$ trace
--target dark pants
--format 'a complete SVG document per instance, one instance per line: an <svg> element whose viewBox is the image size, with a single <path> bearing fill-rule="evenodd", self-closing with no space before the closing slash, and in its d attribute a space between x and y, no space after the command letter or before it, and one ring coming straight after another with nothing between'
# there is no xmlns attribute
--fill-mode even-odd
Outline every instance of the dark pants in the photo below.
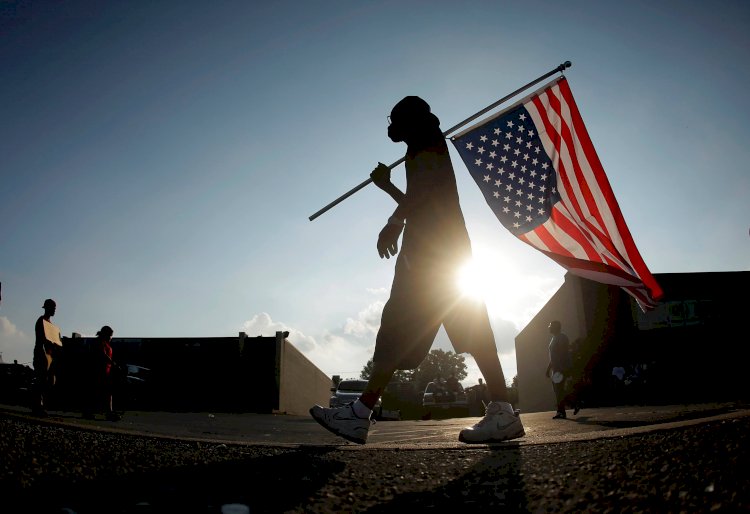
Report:
<svg viewBox="0 0 750 514"><path fill-rule="evenodd" d="M33 365L35 374L34 389L34 396L32 402L32 409L37 410L42 410L48 407L53 388L56 382L56 366L53 349L45 350L44 346L38 346L34 348L33 361Z"/></svg>
<svg viewBox="0 0 750 514"><path fill-rule="evenodd" d="M557 405L557 412L565 412L567 401L567 389L566 385L567 379L565 379L559 383L553 383L553 389L556 397Z"/></svg>
<svg viewBox="0 0 750 514"><path fill-rule="evenodd" d="M559 383L553 383L553 389L556 397L557 405L557 412L564 413L567 406L574 407L578 404L578 400L579 390L574 386L573 377L569 374L564 374L564 379Z"/></svg>
<svg viewBox="0 0 750 514"><path fill-rule="evenodd" d="M98 412L102 412L108 414L112 412L112 398L114 389L113 374L102 369L94 373L92 377L90 391L88 406L86 413L91 414Z"/></svg>

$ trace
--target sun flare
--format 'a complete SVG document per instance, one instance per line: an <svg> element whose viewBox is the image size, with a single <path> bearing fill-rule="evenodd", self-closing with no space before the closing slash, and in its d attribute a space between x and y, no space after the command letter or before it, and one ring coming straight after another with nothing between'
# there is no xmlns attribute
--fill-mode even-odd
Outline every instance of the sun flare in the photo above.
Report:
<svg viewBox="0 0 750 514"><path fill-rule="evenodd" d="M527 316L521 300L538 295L537 287L532 280L525 279L507 258L495 252L484 252L480 250L475 250L473 258L467 262L458 270L457 277L458 286L462 294L474 299L484 301L491 317L500 317L521 323Z"/></svg>
<svg viewBox="0 0 750 514"><path fill-rule="evenodd" d="M459 269L457 279L460 290L463 295L479 300L487 300L489 289L487 286L484 273L479 263L476 259L472 259L467 262Z"/></svg>

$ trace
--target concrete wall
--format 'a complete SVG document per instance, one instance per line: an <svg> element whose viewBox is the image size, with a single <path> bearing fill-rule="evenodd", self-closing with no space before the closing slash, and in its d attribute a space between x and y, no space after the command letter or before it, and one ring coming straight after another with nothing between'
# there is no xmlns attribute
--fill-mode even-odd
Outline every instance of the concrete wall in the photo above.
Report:
<svg viewBox="0 0 750 514"><path fill-rule="evenodd" d="M146 394L122 407L131 409L232 411L305 415L314 404L328 405L332 380L312 363L284 337L288 333L276 332L275 336L249 336L241 331L237 337L115 338L113 342L115 360L122 363L142 365L151 370ZM84 358L93 338L66 338L67 365L63 371L60 382L71 401L82 396L83 386L74 382L75 378L85 374L73 364L82 366L87 362Z"/></svg>
<svg viewBox="0 0 750 514"><path fill-rule="evenodd" d="M277 356L279 363L279 391L278 408L276 412L294 415L308 415L309 410L315 403L327 407L330 395L331 379L311 362L283 336L281 332L277 332Z"/></svg>

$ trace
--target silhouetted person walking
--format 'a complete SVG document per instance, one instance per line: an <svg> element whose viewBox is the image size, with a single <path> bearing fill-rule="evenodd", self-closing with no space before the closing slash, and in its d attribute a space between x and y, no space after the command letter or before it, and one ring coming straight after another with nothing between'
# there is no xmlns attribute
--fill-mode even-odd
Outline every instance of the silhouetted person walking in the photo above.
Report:
<svg viewBox="0 0 750 514"><path fill-rule="evenodd" d="M389 258L398 254L398 240L403 230L402 249L397 259L390 298L384 307L374 352L372 372L366 389L359 400L340 408L330 409L317 405L310 409L311 415L329 431L362 445L367 439L372 409L396 370L415 369L426 356L440 327L444 327L457 353L470 352L487 382L490 400L484 417L476 425L461 430L460 441L479 443L517 438L525 435L522 423L509 403L505 380L485 304L460 295L456 278L457 271L471 256L471 245L460 206L455 177L447 146L439 126L439 121L425 101L415 96L407 96L395 105L389 118L388 134L391 140L408 144L405 160L407 186L405 194L390 181L390 168L380 163L371 174L373 182L392 197L398 205L379 235L377 249L381 258Z"/></svg>
<svg viewBox="0 0 750 514"><path fill-rule="evenodd" d="M552 336L549 345L549 363L546 370L545 375L551 378L557 403L557 411L553 419L565 419L567 398L566 393L566 383L571 376L572 363L569 340L566 334L562 333L561 328L561 323L556 320L549 322L548 328Z"/></svg>
<svg viewBox="0 0 750 514"><path fill-rule="evenodd" d="M59 329L50 321L56 312L56 302L51 299L46 299L43 304L44 314L37 319L35 326L35 345L33 353L33 364L35 375L34 393L32 403L32 411L35 415L46 416L48 407L56 379L57 360L61 352L62 346Z"/></svg>

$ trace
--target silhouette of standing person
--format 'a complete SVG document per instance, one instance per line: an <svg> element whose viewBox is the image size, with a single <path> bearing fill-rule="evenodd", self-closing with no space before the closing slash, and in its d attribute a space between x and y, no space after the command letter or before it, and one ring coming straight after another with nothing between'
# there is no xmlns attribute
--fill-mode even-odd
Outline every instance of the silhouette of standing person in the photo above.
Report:
<svg viewBox="0 0 750 514"><path fill-rule="evenodd" d="M121 417L113 410L113 394L115 386L115 363L113 359L113 352L111 343L113 335L113 329L109 326L105 325L98 331L93 350L94 354L93 363L95 367L95 385L94 394L96 399L96 403L103 406L106 419L110 421L118 421Z"/></svg>
<svg viewBox="0 0 750 514"><path fill-rule="evenodd" d="M561 328L561 322L554 320L549 323L548 327L549 331L552 335L549 345L549 363L546 370L545 375L551 378L557 403L557 411L553 419L565 419L567 398L566 391L566 380L571 376L572 363L569 340L566 334L562 333Z"/></svg>
<svg viewBox="0 0 750 514"><path fill-rule="evenodd" d="M35 324L35 345L33 353L33 365L35 373L35 393L33 397L32 412L39 416L47 416L47 410L52 392L56 382L56 373L57 365L56 361L60 354L61 346L61 341L59 328L52 324L51 319L56 313L56 302L51 299L46 299L43 304L44 314L38 318Z"/></svg>
<svg viewBox="0 0 750 514"><path fill-rule="evenodd" d="M382 259L398 254L398 240L403 231L402 249L397 259L390 297L384 308L374 350L372 371L365 391L357 401L339 408L331 409L316 405L310 409L311 416L328 430L355 443L364 444L367 439L372 409L396 370L414 369L422 362L429 350L440 327L444 327L457 353L470 352L486 380L490 399L483 420L460 431L459 440L474 443L512 439L524 436L523 424L508 402L508 394L485 304L462 296L457 285L457 270L472 256L471 245L460 206L455 177L447 146L439 126L439 121L425 101L417 96L407 96L395 105L389 117L388 135L392 141L406 143L406 192L402 191L391 182L389 168L380 163L370 175L374 183L394 199L398 205L378 237L377 250Z"/></svg>
<svg viewBox="0 0 750 514"><path fill-rule="evenodd" d="M487 386L483 383L483 379L478 377L477 393L477 397L484 407L485 403L486 405L487 399Z"/></svg>

